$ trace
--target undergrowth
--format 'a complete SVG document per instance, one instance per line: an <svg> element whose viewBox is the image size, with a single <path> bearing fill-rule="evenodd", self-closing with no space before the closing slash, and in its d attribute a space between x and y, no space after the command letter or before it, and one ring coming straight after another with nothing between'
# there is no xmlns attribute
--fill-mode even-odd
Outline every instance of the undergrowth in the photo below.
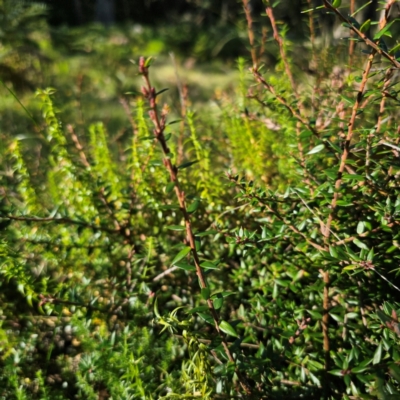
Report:
<svg viewBox="0 0 400 400"><path fill-rule="evenodd" d="M247 0L242 1L248 29L251 62L238 59L238 83L231 91L216 90L208 107L197 113L183 78L178 78L178 101L174 103L163 88L157 89L157 62L141 56L129 70L143 81L116 100L126 127L121 132L100 119L62 122L70 113L57 109L57 92L51 88L36 90L36 107L22 108L30 117L32 132L16 135L2 133L0 189L0 239L1 305L0 350L1 358L0 399L217 399L312 398L335 399L394 399L400 397L398 273L399 177L399 136L397 99L398 44L391 38L397 22L391 14L395 1L383 2L379 21L362 21L353 1L349 7L323 0L316 9L307 1L304 16L310 39L303 49L310 59L309 71L301 71L285 25L276 22L274 6L265 1L268 28L258 32ZM322 7L343 23L350 39L336 47L322 48L316 19ZM266 46L279 55L279 62L272 70L262 64Z"/></svg>

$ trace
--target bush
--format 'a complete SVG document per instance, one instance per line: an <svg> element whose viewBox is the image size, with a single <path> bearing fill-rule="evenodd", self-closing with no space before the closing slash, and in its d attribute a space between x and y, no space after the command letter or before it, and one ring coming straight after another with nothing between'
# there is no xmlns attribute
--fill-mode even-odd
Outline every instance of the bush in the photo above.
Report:
<svg viewBox="0 0 400 400"><path fill-rule="evenodd" d="M131 124L132 138L109 136L104 123L91 123L85 135L78 136L71 124L64 130L52 101L53 89L37 90L45 123L40 146L45 156L27 160L22 150L24 142L8 138L8 147L1 151L3 173L0 212L3 237L0 246L3 322L0 330L3 372L0 378L3 398L117 398L170 399L193 398L325 398L398 398L400 389L399 340L398 268L399 152L396 72L400 65L394 55L398 46L384 43L396 21L389 20L394 2L388 1L377 24L344 15L338 3L323 1L325 8L342 21L350 33L349 47L321 49L315 33L316 10L307 10L310 38L309 53L311 62L307 73L298 70L285 26L275 22L274 9L267 1L266 10L280 60L274 73L263 72L259 65L265 41L255 33L247 1L243 1L248 27L252 59L251 75L257 84L249 87L243 59L239 63L240 81L236 100L218 92L219 115L203 120L191 111L181 87L181 121L169 119L170 107L160 104L163 91L156 92L150 74L152 58L141 58L138 67L144 82L140 96L123 100ZM347 63L335 65L332 54Z"/></svg>

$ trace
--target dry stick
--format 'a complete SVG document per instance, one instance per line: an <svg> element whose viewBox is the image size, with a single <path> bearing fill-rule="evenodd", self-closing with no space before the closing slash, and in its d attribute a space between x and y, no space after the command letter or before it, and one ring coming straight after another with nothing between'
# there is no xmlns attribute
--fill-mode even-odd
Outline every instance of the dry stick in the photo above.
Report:
<svg viewBox="0 0 400 400"><path fill-rule="evenodd" d="M312 0L307 0L308 6L311 10L308 14L309 18L309 28L311 45L312 57L311 62L309 66L311 71L317 71L317 83L320 79L320 75L318 69L318 64L316 54L315 38L315 34L314 17ZM319 90L319 85L316 83L313 88L312 95L312 106L313 104L312 110L314 114L315 109L314 104L316 95Z"/></svg>
<svg viewBox="0 0 400 400"><path fill-rule="evenodd" d="M350 37L349 56L349 68L351 68L353 59L355 44L356 43L355 40L352 40L354 36L354 31L351 30L350 33ZM353 14L355 10L355 0L351 0L350 5L350 15L354 15Z"/></svg>
<svg viewBox="0 0 400 400"><path fill-rule="evenodd" d="M335 185L335 192L332 200L330 213L325 227L322 232L327 239L329 239L330 233L330 229L339 194L339 190L342 182L342 175L346 166L346 162L350 151L350 143L353 137L355 120L362 101L365 88L368 80L368 76L371 70L374 58L377 53L382 54L380 48L375 43L371 42L373 45L373 51L368 58L368 62L362 76L362 80L357 95L356 100L352 109L352 112L348 126L348 130L340 163L337 179ZM323 0L326 8L331 9L342 18L344 18L349 25L361 34L363 38L370 41L366 36L355 28L353 26L346 18L342 16L340 12L325 0ZM383 29L386 24L389 13L394 0L388 0L388 3L385 9L385 15L380 22L380 29ZM394 59L395 62L400 66L400 64ZM388 55L390 61L392 57Z"/></svg>
<svg viewBox="0 0 400 400"><path fill-rule="evenodd" d="M142 92L149 102L150 110L149 115L155 125L154 134L162 149L164 156L163 162L170 176L171 182L173 182L176 195L185 222L187 239L190 247L201 289L207 288L208 286L195 245L195 238L193 233L191 219L186 207L185 194L181 188L178 176L178 168L171 162L170 150L167 144L164 134L166 123L166 114L163 110L160 117L156 101L157 94L154 87L152 87L149 76L149 68L146 64L145 59L141 57L139 63L139 72L142 76L146 84L142 88ZM213 319L215 328L221 339L223 348L230 362L237 364L234 359L222 332L219 326L219 317L214 307L212 299L208 297L207 304L210 312ZM236 366L236 373L242 389L250 396L252 391L246 379Z"/></svg>
<svg viewBox="0 0 400 400"><path fill-rule="evenodd" d="M315 60L315 34L314 19L314 15L312 10L308 13L309 17L309 21L310 39L311 43L313 52L313 60ZM308 4L311 10L313 7L312 0L307 0Z"/></svg>
<svg viewBox="0 0 400 400"><path fill-rule="evenodd" d="M331 226L339 195L339 191L342 183L342 175L346 166L346 162L350 152L350 143L352 139L354 131L354 126L357 113L363 97L364 91L376 52L374 51L369 57L364 73L363 71L362 81L353 107L343 151L340 161L339 169L335 185L335 191L331 202L329 215L326 224L321 224L321 229L322 233L325 237L325 243L328 244L331 231ZM326 376L328 374L330 361L329 322L329 317L330 301L329 294L330 278L329 271L321 269L320 272L322 274L324 283L323 302L323 317L322 321L323 341L323 346L325 354L325 364L324 368ZM325 393L328 397L329 392Z"/></svg>
<svg viewBox="0 0 400 400"><path fill-rule="evenodd" d="M250 50L253 64L253 68L257 69L258 63L257 55L256 52L254 44L254 37L253 22L249 5L249 0L242 0L245 14L247 22L249 43L250 43Z"/></svg>
<svg viewBox="0 0 400 400"><path fill-rule="evenodd" d="M296 98L299 100L297 89L290 67L285 49L283 40L280 35L277 26L274 16L273 10L270 4L269 0L267 0L267 6L266 11L267 15L270 20L272 26L273 32L273 36L279 47L280 53L281 58L284 64L286 74L289 79L292 88L294 92ZM299 104L299 110L301 107Z"/></svg>
<svg viewBox="0 0 400 400"><path fill-rule="evenodd" d="M262 30L262 34L261 43L258 56L258 59L262 59L261 58L265 51L265 46L267 38L267 31L268 33L267 27L263 27Z"/></svg>
<svg viewBox="0 0 400 400"><path fill-rule="evenodd" d="M384 80L384 84L382 90L382 100L381 98L379 113L376 128L375 134L380 133L382 122L382 118L384 113L387 94L386 90L390 84L393 73L393 69L389 68L386 72ZM366 174L369 175L369 170L371 154L371 143L374 133L370 133L367 137L366 156L366 160L365 164L366 168Z"/></svg>
<svg viewBox="0 0 400 400"><path fill-rule="evenodd" d="M297 105L300 114L303 114L304 109L302 101L299 95L297 90L297 86L294 80L286 52L283 40L279 33L273 11L269 1L267 1L267 5L266 12L271 24L273 31L273 36L278 45L280 53L281 58L284 64L286 74L289 79L293 92L297 100ZM307 172L305 160L303 147L300 138L300 125L299 120L296 126L297 143L301 164L304 171ZM306 182L309 183L309 179L306 175Z"/></svg>
<svg viewBox="0 0 400 400"><path fill-rule="evenodd" d="M67 128L67 129L70 134L76 148L78 150L79 156L83 165L87 168L90 168L90 165L84 152L83 147L80 142L77 135L76 134L72 125L68 123Z"/></svg>
<svg viewBox="0 0 400 400"><path fill-rule="evenodd" d="M391 78L392 78L394 74L392 73L394 72L392 68L389 68L386 72L384 80L384 84L382 90L382 100L381 98L379 113L377 122L376 127L376 133L379 133L381 128L382 122L382 118L385 110L386 100L388 96L389 93L386 91L391 82Z"/></svg>
<svg viewBox="0 0 400 400"><path fill-rule="evenodd" d="M357 114L361 103L363 99L364 92L368 78L373 62L376 52L375 51L368 57L368 61L362 76L362 80L357 95L356 100L352 109L352 113L348 125L348 129L345 141L342 155L340 159L340 163L336 181L335 184L335 192L333 196L330 208L330 213L322 233L328 240L330 235L330 229L333 218L334 211L337 205L337 201L339 196L339 190L341 186L342 180L342 175L345 169L347 159L349 155L350 151L350 145L354 132L354 127Z"/></svg>

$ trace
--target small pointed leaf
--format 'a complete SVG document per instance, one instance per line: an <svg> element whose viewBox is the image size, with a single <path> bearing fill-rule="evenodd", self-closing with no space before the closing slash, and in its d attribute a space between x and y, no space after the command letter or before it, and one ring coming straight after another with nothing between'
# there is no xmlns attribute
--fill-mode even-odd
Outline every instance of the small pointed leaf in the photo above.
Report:
<svg viewBox="0 0 400 400"><path fill-rule="evenodd" d="M200 202L199 200L195 200L187 209L187 212L192 213L196 211L199 207L200 206Z"/></svg>
<svg viewBox="0 0 400 400"><path fill-rule="evenodd" d="M238 337L240 336L236 333L236 332L234 328L226 321L222 320L219 325L220 329L225 333L231 336Z"/></svg>
<svg viewBox="0 0 400 400"><path fill-rule="evenodd" d="M156 97L157 96L168 90L169 90L169 88L165 88L156 93Z"/></svg>
<svg viewBox="0 0 400 400"><path fill-rule="evenodd" d="M325 148L324 144L319 144L321 145L318 145L312 149L306 154L309 155L310 155L318 153L324 149Z"/></svg>
<svg viewBox="0 0 400 400"><path fill-rule="evenodd" d="M168 226L167 229L177 231L183 231L187 228L185 226L179 225L170 225L172 226Z"/></svg>
<svg viewBox="0 0 400 400"><path fill-rule="evenodd" d="M188 246L186 246L176 255L171 264L172 265L176 264L176 263L184 258L191 250L192 249Z"/></svg>
<svg viewBox="0 0 400 400"><path fill-rule="evenodd" d="M177 167L178 169L179 170L187 168L199 162L199 160L194 160L196 161L191 161L185 162L181 164Z"/></svg>
<svg viewBox="0 0 400 400"><path fill-rule="evenodd" d="M196 267L184 261L181 261L176 263L173 265L181 269L188 271L196 271Z"/></svg>
<svg viewBox="0 0 400 400"><path fill-rule="evenodd" d="M380 342L374 354L373 360L373 364L375 365L379 363L380 363L382 356L382 342Z"/></svg>

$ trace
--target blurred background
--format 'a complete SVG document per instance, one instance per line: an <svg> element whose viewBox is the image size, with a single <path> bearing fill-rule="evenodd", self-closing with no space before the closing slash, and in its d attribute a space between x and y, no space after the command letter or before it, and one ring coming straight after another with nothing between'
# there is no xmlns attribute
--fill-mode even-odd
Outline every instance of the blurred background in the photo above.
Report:
<svg viewBox="0 0 400 400"><path fill-rule="evenodd" d="M133 64L141 56L154 56L158 74L154 77L157 87L169 87L166 99L179 116L180 103L179 86L188 85L188 96L197 112L205 108L209 113L210 103L223 92L227 93L237 87L238 75L237 61L239 57L250 60L247 25L242 2L237 0L60 0L0 0L0 79L4 86L0 98L0 132L18 136L33 131L32 121L21 107L17 106L9 89L14 92L37 120L41 119L33 94L37 88L54 87L57 91L55 99L64 120L74 124L79 131L87 123L102 120L114 135L121 135L127 123L125 111L120 103L122 97L140 91L137 67ZM308 52L303 50L309 43L309 15L303 11L322 4L319 0L283 0L275 3L275 15L285 29L287 39L291 42L299 73L312 73ZM278 61L278 49L274 40L262 0L249 0L260 61L273 69ZM341 36L340 25L335 18L320 8L313 14L317 45L326 52L333 39L340 44ZM366 5L356 17L362 20L373 18L378 2L374 0L370 2L354 1L355 6ZM344 9L351 2L342 1ZM336 52L330 56L338 61Z"/></svg>

